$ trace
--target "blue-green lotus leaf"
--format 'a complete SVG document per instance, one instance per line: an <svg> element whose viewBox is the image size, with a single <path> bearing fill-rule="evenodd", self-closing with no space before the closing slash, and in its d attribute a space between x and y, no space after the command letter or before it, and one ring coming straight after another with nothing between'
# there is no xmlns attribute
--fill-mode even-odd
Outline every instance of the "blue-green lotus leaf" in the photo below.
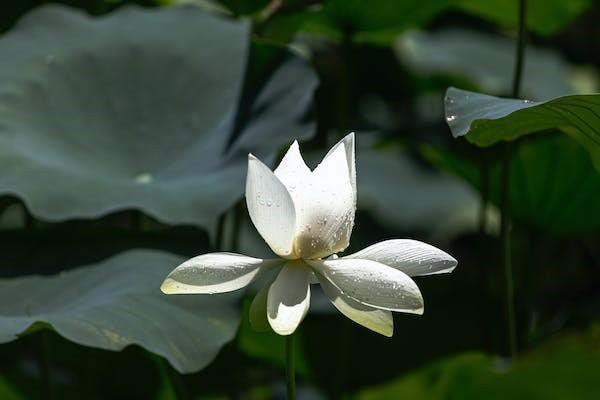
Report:
<svg viewBox="0 0 600 400"><path fill-rule="evenodd" d="M247 152L253 152L265 159L274 156L279 147L294 138L305 139L313 133L313 119L307 117L317 79L307 63L295 56L280 57L268 79L246 79L252 58L249 24L208 15L196 7L176 7L164 9L124 7L105 17L90 17L72 9L55 5L38 8L22 19L13 30L0 39L0 165L0 193L10 193L21 197L35 216L55 222L71 218L92 218L117 210L133 208L140 209L166 223L182 223L208 226L243 194Z"/></svg>
<svg viewBox="0 0 600 400"><path fill-rule="evenodd" d="M132 250L115 256L97 264L79 268L53 276L28 276L11 279L0 279L0 344L14 340L36 323L48 324L58 333L67 339L79 344L110 350L121 350L129 345L135 344L164 357L181 373L197 371L211 362L223 345L233 339L239 323L238 296L234 294L214 297L190 296L166 296L158 289L166 274L183 261L181 257L158 251L142 250Z"/></svg>
<svg viewBox="0 0 600 400"><path fill-rule="evenodd" d="M600 172L600 94L562 96L544 101L534 101L496 97L458 89L451 87L446 91L445 104L446 120L454 137L464 136L473 143L479 146L489 146L501 141L510 141L529 134L557 129L571 136L587 150L596 169Z"/></svg>
<svg viewBox="0 0 600 400"><path fill-rule="evenodd" d="M465 78L487 93L502 95L511 92L511 79L514 61L514 40L498 35L493 35L471 30L456 28L450 28L433 32L419 31L410 31L399 37L395 44L397 56L414 71L420 74L436 74L455 75ZM521 92L526 97L532 99L545 99L580 92L594 92L596 87L596 80L593 72L589 74L568 63L559 53L554 50L528 45L524 66Z"/></svg>

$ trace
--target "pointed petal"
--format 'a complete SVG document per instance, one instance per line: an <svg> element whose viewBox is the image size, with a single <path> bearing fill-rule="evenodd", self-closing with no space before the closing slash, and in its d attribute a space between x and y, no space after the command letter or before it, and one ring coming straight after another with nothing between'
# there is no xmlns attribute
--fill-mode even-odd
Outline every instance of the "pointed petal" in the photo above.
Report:
<svg viewBox="0 0 600 400"><path fill-rule="evenodd" d="M345 294L335 286L326 278L320 274L316 274L323 290L335 307L344 315L355 322L382 335L389 337L393 336L393 318L390 311L370 307L360 303Z"/></svg>
<svg viewBox="0 0 600 400"><path fill-rule="evenodd" d="M267 315L269 323L275 332L281 335L288 335L293 333L306 315L310 304L310 286L309 282L310 274L310 269L305 265L300 262L288 262L283 268L269 289L267 303Z"/></svg>
<svg viewBox="0 0 600 400"><path fill-rule="evenodd" d="M364 259L378 262L399 270L410 276L417 276L452 272L457 264L457 260L443 251L435 247L425 243L414 240L404 239L395 239L377 243L358 252L347 256L342 257L342 259Z"/></svg>
<svg viewBox="0 0 600 400"><path fill-rule="evenodd" d="M253 155L249 155L246 185L246 201L249 214L254 225L260 234L274 252L282 257L289 257L293 250L293 244L296 216L293 202L286 188L273 173L272 171Z"/></svg>
<svg viewBox="0 0 600 400"><path fill-rule="evenodd" d="M312 173L306 164L300 152L298 142L294 141L284 156L279 165L274 171L274 173L289 191L293 199L293 193L299 189L304 188L310 179Z"/></svg>
<svg viewBox="0 0 600 400"><path fill-rule="evenodd" d="M296 207L297 217L295 251L301 258L308 259L322 258L334 253L341 251L347 247L354 222L355 207L353 196L353 189L350 183L346 158L346 152L343 146L339 146L313 171L310 189Z"/></svg>
<svg viewBox="0 0 600 400"><path fill-rule="evenodd" d="M357 192L356 187L356 179L355 156L355 133L351 132L342 139L331 148L324 158L325 159L331 155L338 147L343 146L345 150L349 176L351 185L353 189L353 195L356 207L356 196Z"/></svg>
<svg viewBox="0 0 600 400"><path fill-rule="evenodd" d="M258 332L266 332L271 330L267 317L267 302L269 287L270 286L266 285L257 293L252 302L249 311L249 318L250 324L253 329Z"/></svg>
<svg viewBox="0 0 600 400"><path fill-rule="evenodd" d="M262 269L274 267L281 264L282 260L277 259L271 260L265 260L232 253L209 253L189 259L174 269L167 277L161 286L161 292L168 294L208 294L229 292L243 288L255 279Z"/></svg>
<svg viewBox="0 0 600 400"><path fill-rule="evenodd" d="M312 261L308 262L317 272L325 277L336 287L346 295L364 305L385 310L396 311L419 314L423 314L423 298L415 282L405 273L374 261L358 259L338 259L336 260Z"/></svg>

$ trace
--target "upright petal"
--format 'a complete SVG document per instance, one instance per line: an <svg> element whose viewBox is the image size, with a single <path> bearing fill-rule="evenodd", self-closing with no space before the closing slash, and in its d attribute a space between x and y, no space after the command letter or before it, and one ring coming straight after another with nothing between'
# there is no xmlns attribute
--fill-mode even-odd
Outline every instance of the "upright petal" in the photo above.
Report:
<svg viewBox="0 0 600 400"><path fill-rule="evenodd" d="M353 189L353 197L356 205L356 198L357 194L356 179L355 156L355 136L354 132L351 132L342 139L331 148L324 158L325 159L329 157L338 147L343 146L345 150L349 176L350 176L350 182Z"/></svg>
<svg viewBox="0 0 600 400"><path fill-rule="evenodd" d="M293 196L293 192L307 184L310 179L311 171L306 164L300 152L298 142L294 141L286 153L278 166L274 171L274 173Z"/></svg>
<svg viewBox="0 0 600 400"><path fill-rule="evenodd" d="M294 236L296 217L293 200L285 187L272 171L253 155L249 155L246 185L246 201L249 214L254 225L260 234L273 251L280 256L286 258L292 258Z"/></svg>
<svg viewBox="0 0 600 400"><path fill-rule="evenodd" d="M393 318L390 311L375 308L364 305L346 295L326 278L320 274L316 274L323 290L335 307L343 314L355 322L382 335L389 337L393 336Z"/></svg>
<svg viewBox="0 0 600 400"><path fill-rule="evenodd" d="M357 259L335 259L337 260L309 261L310 265L343 293L362 304L385 310L396 311L419 314L423 314L423 298L415 282L405 273L374 261Z"/></svg>
<svg viewBox="0 0 600 400"><path fill-rule="evenodd" d="M161 286L161 291L167 294L208 294L229 292L245 287L257 277L261 270L282 264L282 260L277 259L271 260L265 260L232 253L209 253L189 259L174 269L167 277Z"/></svg>
<svg viewBox="0 0 600 400"><path fill-rule="evenodd" d="M351 184L344 146L338 146L336 150L332 151L313 172L309 188L304 194L296 205L297 220L296 229L295 251L302 259L315 259L324 257L343 250L347 247L354 222L355 206L353 188Z"/></svg>
<svg viewBox="0 0 600 400"><path fill-rule="evenodd" d="M298 210L303 201L304 197L312 195L311 187L312 185L312 172L306 165L304 160L301 155L297 141L294 141L286 153L279 165L274 172L275 176L283 183L291 197L294 204L295 210ZM296 211L296 221L298 221L299 212Z"/></svg>
<svg viewBox="0 0 600 400"><path fill-rule="evenodd" d="M378 262L399 270L410 276L417 276L452 272L457 265L457 261L453 257L441 250L428 244L414 240L404 239L395 239L377 243L362 250L356 253L342 257L342 259L364 259Z"/></svg>
<svg viewBox="0 0 600 400"><path fill-rule="evenodd" d="M310 286L309 282L310 274L310 268L301 262L294 261L286 263L277 277L269 289L267 303L267 316L269 323L275 332L281 335L288 335L293 333L306 315L310 304Z"/></svg>

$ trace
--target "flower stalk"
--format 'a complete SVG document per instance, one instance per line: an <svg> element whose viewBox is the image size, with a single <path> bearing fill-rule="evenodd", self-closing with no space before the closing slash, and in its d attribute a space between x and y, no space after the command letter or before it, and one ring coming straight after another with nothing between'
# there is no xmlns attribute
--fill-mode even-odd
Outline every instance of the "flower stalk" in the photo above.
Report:
<svg viewBox="0 0 600 400"><path fill-rule="evenodd" d="M285 336L285 343L286 365L287 396L288 400L296 400L296 392L295 369L295 353L294 348L295 336L292 332L292 334Z"/></svg>
<svg viewBox="0 0 600 400"><path fill-rule="evenodd" d="M501 192L501 235L502 257L505 277L506 297L506 303L508 326L509 346L510 354L513 359L517 357L518 351L517 342L513 275L511 247L510 224L510 163L512 152L512 146L510 142L504 144L502 163ZM512 97L517 98L519 95L522 77L524 59L526 28L526 0L519 0L518 32L516 50L512 90Z"/></svg>

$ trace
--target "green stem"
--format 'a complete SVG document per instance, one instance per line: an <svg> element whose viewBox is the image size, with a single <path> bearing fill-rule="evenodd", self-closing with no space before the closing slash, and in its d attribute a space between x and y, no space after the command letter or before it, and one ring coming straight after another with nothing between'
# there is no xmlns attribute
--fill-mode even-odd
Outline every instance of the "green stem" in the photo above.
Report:
<svg viewBox="0 0 600 400"><path fill-rule="evenodd" d="M504 269L506 292L506 302L508 325L509 346L510 354L513 359L517 357L517 342L515 312L514 287L513 277L511 247L510 228L510 164L512 149L511 143L507 141L504 145L502 160L501 195L501 229L502 257ZM519 24L513 77L512 96L515 98L519 96L524 59L526 28L526 0L519 0Z"/></svg>
<svg viewBox="0 0 600 400"><path fill-rule="evenodd" d="M480 201L481 201L478 218L478 229L480 237L482 238L485 236L487 229L487 210L489 199L489 167L486 159L482 159L481 162L479 171L480 173Z"/></svg>
<svg viewBox="0 0 600 400"><path fill-rule="evenodd" d="M510 354L513 359L517 357L517 348L515 310L513 276L511 250L510 225L509 207L510 198L509 194L510 188L510 161L512 146L508 142L504 144L502 163L502 180L501 207L502 211L501 218L501 234L502 258L504 271L506 298L506 307L508 326L509 348Z"/></svg>
<svg viewBox="0 0 600 400"><path fill-rule="evenodd" d="M288 400L296 400L296 393L295 370L294 335L294 334L285 336L286 369L287 389L287 394Z"/></svg>
<svg viewBox="0 0 600 400"><path fill-rule="evenodd" d="M163 366L166 377L174 392L177 400L185 400L189 399L185 385L184 381L179 373L173 369L165 359L161 358L161 362Z"/></svg>
<svg viewBox="0 0 600 400"><path fill-rule="evenodd" d="M40 333L41 335L41 372L43 384L45 395L47 399L52 400L56 399L56 392L53 378L52 367L52 351L50 341L50 333L44 330Z"/></svg>

